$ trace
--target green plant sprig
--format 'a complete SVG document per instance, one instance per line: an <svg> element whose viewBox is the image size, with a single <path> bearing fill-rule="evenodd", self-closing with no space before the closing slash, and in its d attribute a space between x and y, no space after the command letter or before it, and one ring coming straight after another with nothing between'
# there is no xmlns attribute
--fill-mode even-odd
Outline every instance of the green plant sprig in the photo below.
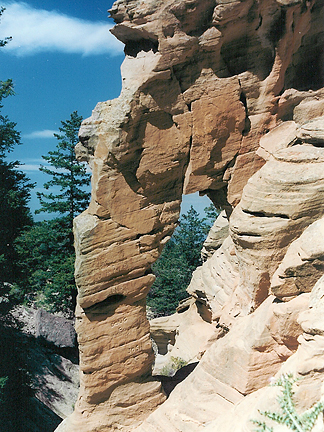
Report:
<svg viewBox="0 0 324 432"><path fill-rule="evenodd" d="M277 401L282 412L259 411L260 414L279 424L285 425L288 429L300 432L310 432L313 428L318 417L324 409L324 403L320 401L318 402L312 407L301 415L297 413L293 397L294 396L293 385L298 379L293 377L291 373L289 374L284 374L272 385L282 387L282 393L278 396ZM273 427L269 427L264 421L254 420L250 420L259 427L254 432L273 432Z"/></svg>

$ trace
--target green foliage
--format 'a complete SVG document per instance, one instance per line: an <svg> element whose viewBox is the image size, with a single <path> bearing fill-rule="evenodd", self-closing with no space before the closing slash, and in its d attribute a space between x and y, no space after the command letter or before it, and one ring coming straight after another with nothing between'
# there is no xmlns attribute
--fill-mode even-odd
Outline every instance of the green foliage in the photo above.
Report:
<svg viewBox="0 0 324 432"><path fill-rule="evenodd" d="M0 377L0 407L1 409L1 405L5 402L5 397L4 392L5 394L4 390L7 384L8 380L8 376L4 376L6 377Z"/></svg>
<svg viewBox="0 0 324 432"><path fill-rule="evenodd" d="M74 250L70 238L71 229L70 231L69 221L65 218L57 218L49 221L38 222L32 227L24 232L16 241L16 249L20 259L20 272L22 275L21 280L14 288L11 293L21 302L33 302L52 312L57 312L62 311L70 315L75 307L76 291L74 279Z"/></svg>
<svg viewBox="0 0 324 432"><path fill-rule="evenodd" d="M268 411L260 412L260 414L279 424L285 425L288 429L300 432L309 432L312 430L319 415L324 409L324 402L319 402L302 414L297 413L293 399L294 394L293 389L293 385L298 379L293 378L292 374L287 374L282 376L272 385L282 387L282 392L280 396L278 396L277 400L280 407L280 412L272 412ZM259 427L255 432L263 432L261 431L273 432L273 428L268 426L266 423L258 420L253 420L251 421Z"/></svg>
<svg viewBox="0 0 324 432"><path fill-rule="evenodd" d="M7 162L0 159L0 216L1 220L0 241L0 282L12 282L16 279L17 271L17 257L14 246L14 241L24 228L32 225L32 217L28 206L28 202L30 198L30 190L33 186L23 172L17 170L17 162Z"/></svg>
<svg viewBox="0 0 324 432"><path fill-rule="evenodd" d="M219 207L215 208L214 204L210 204L210 205L204 208L205 216L206 220L209 221L208 228L212 225L218 216L221 211L221 208Z"/></svg>
<svg viewBox="0 0 324 432"><path fill-rule="evenodd" d="M180 249L172 238L166 245L158 261L153 266L153 271L156 275L156 279L147 297L147 302L152 311L155 316L169 315L173 313L181 300L187 297L185 289L190 281L190 272L187 267L187 264L184 257L181 253Z"/></svg>
<svg viewBox="0 0 324 432"><path fill-rule="evenodd" d="M180 369L188 364L188 362L183 359L179 357L177 357L171 356L171 362L167 365L164 366L161 371L161 375L168 376L174 376L175 373Z"/></svg>
<svg viewBox="0 0 324 432"><path fill-rule="evenodd" d="M5 37L5 39L0 39L0 47L2 47L6 45L12 38L10 37ZM0 19L2 15L5 10L5 8L1 6L0 7Z"/></svg>
<svg viewBox="0 0 324 432"><path fill-rule="evenodd" d="M49 190L48 194L38 193L41 205L39 212L57 213L61 216L51 220L37 223L23 233L15 242L15 247L20 259L20 267L21 279L11 292L19 301L28 302L33 302L52 312L64 311L68 316L73 313L76 301L76 288L74 280L74 263L75 257L73 243L73 218L87 207L90 196L90 192L85 192L84 188L90 184L90 178L85 166L77 161L75 157L74 148L78 141L78 132L82 118L74 111L66 122L62 121L61 134L55 134L58 143L55 151L51 151L42 158L49 163L50 167L41 166L41 171L50 175L52 179L44 184L45 189ZM52 192L58 186L61 193Z"/></svg>
<svg viewBox="0 0 324 432"><path fill-rule="evenodd" d="M201 218L196 210L191 206L188 212L181 216L179 226L175 231L173 238L174 242L179 248L188 266L188 269L191 274L201 262L201 256L200 256L202 245L206 237L209 227L206 222L206 218Z"/></svg>
<svg viewBox="0 0 324 432"><path fill-rule="evenodd" d="M4 115L0 112L0 158L3 159L6 155L8 153L13 150L14 146L21 144L20 137L20 133L16 129L16 123L9 120L8 116ZM2 111L3 105L2 100L10 96L14 95L13 87L13 83L11 79L4 81L0 81L0 108Z"/></svg>
<svg viewBox="0 0 324 432"><path fill-rule="evenodd" d="M53 191L49 193L37 193L41 207L36 213L44 212L61 214L66 216L72 229L74 217L85 209L90 199L90 193L85 191L85 187L90 186L90 176L86 171L86 166L82 163L76 160L74 148L78 141L78 133L82 119L75 110L67 121L61 121L62 127L59 128L61 134L53 134L59 140L55 151L50 151L47 156L41 156L52 168L41 166L40 170L45 173L50 175L52 179L44 184L44 188ZM58 193L55 192L55 188L59 189Z"/></svg>
<svg viewBox="0 0 324 432"><path fill-rule="evenodd" d="M179 225L174 234L165 247L159 259L153 266L153 271L156 276L156 279L148 295L148 304L155 316L162 316L174 313L179 302L188 296L186 289L190 282L192 273L201 263L201 258L200 254L203 242L210 227L214 220L208 222L207 218L200 218L196 210L191 206L188 212L181 216Z"/></svg>
<svg viewBox="0 0 324 432"><path fill-rule="evenodd" d="M28 205L30 197L30 191L34 186L22 171L18 169L19 165L19 161L9 162L6 161L7 154L11 152L15 145L21 144L20 138L20 134L16 129L16 123L10 121L8 117L2 113L4 99L14 94L12 80L0 81L0 217L1 221L0 240L0 287L3 294L5 286L4 282L12 282L16 279L17 273L17 258L14 247L14 240L26 226L30 226L33 221ZM4 40L0 41L0 46L4 46L11 38L7 38ZM5 9L0 7L0 17Z"/></svg>

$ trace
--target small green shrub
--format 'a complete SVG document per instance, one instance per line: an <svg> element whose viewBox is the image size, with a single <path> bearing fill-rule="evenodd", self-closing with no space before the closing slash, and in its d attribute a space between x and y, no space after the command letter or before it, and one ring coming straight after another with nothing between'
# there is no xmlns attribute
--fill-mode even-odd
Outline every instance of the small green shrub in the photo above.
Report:
<svg viewBox="0 0 324 432"><path fill-rule="evenodd" d="M183 359L179 357L177 357L171 356L171 362L163 367L161 371L161 375L168 376L172 376L180 369L188 364L188 362Z"/></svg>
<svg viewBox="0 0 324 432"><path fill-rule="evenodd" d="M4 376L6 377L0 377L0 406L4 401L4 390L7 384L8 380L8 376Z"/></svg>
<svg viewBox="0 0 324 432"><path fill-rule="evenodd" d="M277 423L286 426L288 429L300 432L309 432L312 430L319 415L324 409L324 402L318 402L302 414L297 413L293 399L294 393L292 388L297 379L291 374L284 374L272 385L282 387L282 393L278 396L277 400L280 407L280 412L260 411L260 414ZM273 427L269 427L264 421L254 420L250 420L259 427L254 432L273 432Z"/></svg>

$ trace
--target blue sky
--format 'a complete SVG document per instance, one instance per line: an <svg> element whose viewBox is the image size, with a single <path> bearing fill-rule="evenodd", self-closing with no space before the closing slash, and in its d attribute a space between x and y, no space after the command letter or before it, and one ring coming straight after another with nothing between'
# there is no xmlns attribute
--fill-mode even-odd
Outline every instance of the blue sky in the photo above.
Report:
<svg viewBox="0 0 324 432"><path fill-rule="evenodd" d="M23 145L17 147L9 157L23 162L22 170L37 184L30 203L32 211L39 207L35 191L41 191L43 183L50 178L38 171L40 163L44 162L41 157L55 148L57 142L52 133L57 132L62 120L68 119L71 113L76 110L85 118L90 116L97 102L112 99L119 96L121 86L120 67L124 57L123 46L108 31L114 25L107 12L114 1L86 0L45 0L32 0L21 2L4 0L0 4L6 8L0 24L0 40L11 35L13 40L0 51L0 80L13 79L16 95L5 100L3 113L8 115L11 120L17 122L17 129L21 132ZM198 210L209 204L208 198L202 199L198 195L186 197L182 211L186 211L192 203ZM45 219L46 214L35 216L36 220Z"/></svg>

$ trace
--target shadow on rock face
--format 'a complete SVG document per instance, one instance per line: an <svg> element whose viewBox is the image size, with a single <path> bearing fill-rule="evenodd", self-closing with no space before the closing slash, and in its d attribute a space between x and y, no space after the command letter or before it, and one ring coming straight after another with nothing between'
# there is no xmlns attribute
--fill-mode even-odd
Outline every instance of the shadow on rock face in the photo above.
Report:
<svg viewBox="0 0 324 432"><path fill-rule="evenodd" d="M191 363L183 367L177 371L175 375L171 377L162 375L156 377L161 381L161 383L164 391L167 396L168 397L177 385L186 379L191 372L195 369L198 364L198 362L194 362L196 363Z"/></svg>
<svg viewBox="0 0 324 432"><path fill-rule="evenodd" d="M34 371L31 370L31 364L38 365L39 369L46 355L40 347L36 355L36 343L35 339L29 336L22 336L18 331L7 328L1 326L0 337L0 376L6 380L1 383L4 384L0 390L0 416L1 430L8 432L49 432L55 430L62 419L50 409L35 396L36 391L33 387L32 376ZM36 357L32 359L32 351Z"/></svg>

